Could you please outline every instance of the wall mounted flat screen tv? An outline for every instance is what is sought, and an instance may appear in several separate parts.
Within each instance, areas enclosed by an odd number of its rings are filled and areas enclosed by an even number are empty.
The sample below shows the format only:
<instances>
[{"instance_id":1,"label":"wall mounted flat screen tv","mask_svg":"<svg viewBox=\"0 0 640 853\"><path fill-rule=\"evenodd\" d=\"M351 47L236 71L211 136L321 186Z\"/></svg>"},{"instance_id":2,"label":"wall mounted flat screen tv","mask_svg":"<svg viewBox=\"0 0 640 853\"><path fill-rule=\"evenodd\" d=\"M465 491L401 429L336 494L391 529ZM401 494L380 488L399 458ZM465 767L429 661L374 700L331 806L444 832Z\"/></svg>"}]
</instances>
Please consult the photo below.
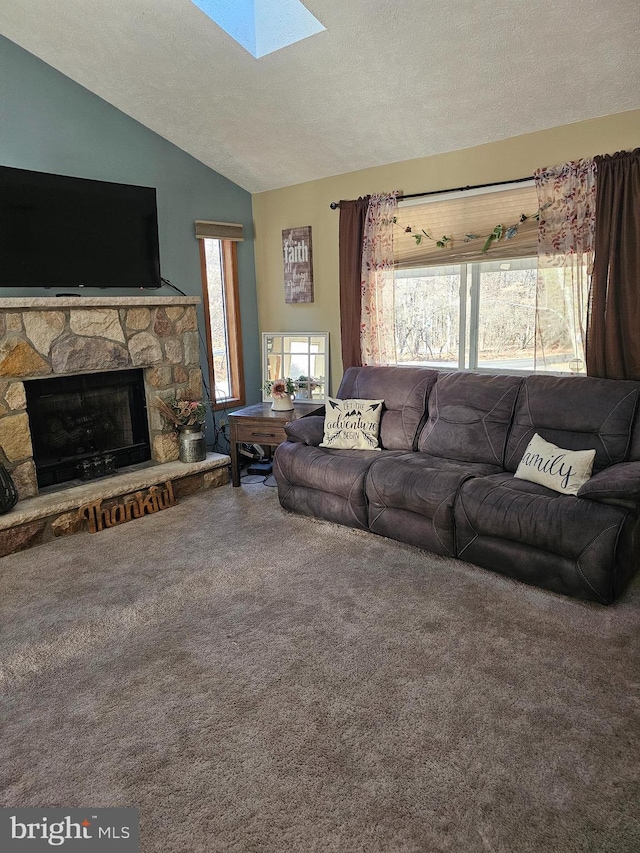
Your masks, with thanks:
<instances>
[{"instance_id":1,"label":"wall mounted flat screen tv","mask_svg":"<svg viewBox=\"0 0 640 853\"><path fill-rule=\"evenodd\" d=\"M157 288L161 286L159 256L156 191L151 188L42 173L1 166L0 171L0 288L42 287L49 288Z\"/></svg>"}]
</instances>

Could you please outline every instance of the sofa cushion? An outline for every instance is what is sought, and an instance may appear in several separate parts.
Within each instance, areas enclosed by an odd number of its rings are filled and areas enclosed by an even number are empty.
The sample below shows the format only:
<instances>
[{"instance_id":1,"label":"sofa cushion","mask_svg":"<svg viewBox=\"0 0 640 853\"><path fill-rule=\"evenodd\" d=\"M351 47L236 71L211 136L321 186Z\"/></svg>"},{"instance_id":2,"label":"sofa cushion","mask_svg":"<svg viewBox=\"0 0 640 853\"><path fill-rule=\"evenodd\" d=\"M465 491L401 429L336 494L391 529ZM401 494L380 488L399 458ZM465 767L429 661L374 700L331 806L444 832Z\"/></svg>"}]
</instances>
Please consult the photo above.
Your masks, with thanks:
<instances>
[{"instance_id":1,"label":"sofa cushion","mask_svg":"<svg viewBox=\"0 0 640 853\"><path fill-rule=\"evenodd\" d=\"M439 376L435 386L430 395L428 420L419 438L418 447L420 451L440 457L464 461L502 466L507 436L519 387L522 380L518 377L503 375L497 376L466 373L453 373Z\"/></svg>"},{"instance_id":2,"label":"sofa cushion","mask_svg":"<svg viewBox=\"0 0 640 853\"><path fill-rule=\"evenodd\" d=\"M472 476L481 476L493 473L497 470L494 466L451 463L423 454L416 453L401 456L397 458L385 458L375 462L371 467L367 478L366 492L369 502L380 507L394 507L432 517L441 506L443 497L456 491L460 483Z\"/></svg>"},{"instance_id":3,"label":"sofa cushion","mask_svg":"<svg viewBox=\"0 0 640 853\"><path fill-rule=\"evenodd\" d=\"M445 555L453 556L455 552L453 509L456 494L462 482L472 476L485 476L499 470L496 466L460 462L443 459L416 452L395 457L386 457L373 462L366 479L366 493L368 504L369 526L372 531Z\"/></svg>"},{"instance_id":4,"label":"sofa cushion","mask_svg":"<svg viewBox=\"0 0 640 853\"><path fill-rule=\"evenodd\" d=\"M603 528L612 524L617 525L625 513L617 508L601 505L585 500L567 500L561 495L541 485L514 478L513 474L503 473L465 483L460 493L461 505L476 534L496 535L506 539L516 540L569 557L577 559L591 542L601 535ZM458 554L463 556L463 544Z\"/></svg>"},{"instance_id":5,"label":"sofa cushion","mask_svg":"<svg viewBox=\"0 0 640 853\"><path fill-rule=\"evenodd\" d=\"M353 399L337 400L329 397L326 406L326 413L324 421L324 435L320 446L333 449L374 450L380 450L378 439L383 400Z\"/></svg>"},{"instance_id":6,"label":"sofa cushion","mask_svg":"<svg viewBox=\"0 0 640 853\"><path fill-rule=\"evenodd\" d=\"M426 417L427 400L437 376L436 371L425 368L378 366L349 368L345 373L337 394L337 398L384 399L384 403L380 426L380 444L382 448L390 450L415 450L418 432Z\"/></svg>"},{"instance_id":7,"label":"sofa cushion","mask_svg":"<svg viewBox=\"0 0 640 853\"><path fill-rule=\"evenodd\" d=\"M484 463L473 463L457 460L443 458L420 452L394 454L394 459L419 471L439 471L452 472L477 477L487 476L495 473L499 473L503 470L501 466ZM384 459L393 458L385 456Z\"/></svg>"},{"instance_id":8,"label":"sofa cushion","mask_svg":"<svg viewBox=\"0 0 640 853\"><path fill-rule=\"evenodd\" d=\"M380 451L338 450L316 447L295 443L286 442L277 447L276 455L281 473L291 484L307 486L322 491L336 493L348 499L358 487L364 495L364 478L373 460L380 457Z\"/></svg>"},{"instance_id":9,"label":"sofa cushion","mask_svg":"<svg viewBox=\"0 0 640 853\"><path fill-rule=\"evenodd\" d=\"M595 450L594 472L626 459L640 384L633 381L611 380L583 377L530 376L524 380L518 398L506 451L505 469L515 471L534 433L538 433L546 440L569 450Z\"/></svg>"},{"instance_id":10,"label":"sofa cushion","mask_svg":"<svg viewBox=\"0 0 640 853\"><path fill-rule=\"evenodd\" d=\"M556 562L575 577L564 579L564 587L554 587L552 577L546 585L577 594L581 585L594 592L592 597L605 601L611 598L610 587L615 565L616 544L627 514L624 509L581 499L570 499L540 485L514 478L512 474L503 473L466 481L460 488L455 505L455 516L458 556L515 577L519 576L518 555L509 545L509 540L538 554L546 554L546 562L553 567L555 554L564 559ZM494 562L486 565L481 556L481 540L494 544Z\"/></svg>"},{"instance_id":11,"label":"sofa cushion","mask_svg":"<svg viewBox=\"0 0 640 853\"><path fill-rule=\"evenodd\" d=\"M515 473L514 477L543 485L550 489L566 495L577 495L579 490L591 477L595 450L577 451L565 450L543 439L536 432L528 445Z\"/></svg>"},{"instance_id":12,"label":"sofa cushion","mask_svg":"<svg viewBox=\"0 0 640 853\"><path fill-rule=\"evenodd\" d=\"M354 526L355 520L358 526L367 527L367 512L365 494L365 478L372 462L381 456L380 451L340 450L310 446L301 443L283 442L276 450L273 469L278 486L280 501L286 508L295 509L296 494L315 493L316 514L336 522ZM323 494L328 496L327 501L333 510L331 516L322 512ZM392 451L383 451L384 455L402 455ZM308 495L304 500L309 503Z\"/></svg>"}]
</instances>

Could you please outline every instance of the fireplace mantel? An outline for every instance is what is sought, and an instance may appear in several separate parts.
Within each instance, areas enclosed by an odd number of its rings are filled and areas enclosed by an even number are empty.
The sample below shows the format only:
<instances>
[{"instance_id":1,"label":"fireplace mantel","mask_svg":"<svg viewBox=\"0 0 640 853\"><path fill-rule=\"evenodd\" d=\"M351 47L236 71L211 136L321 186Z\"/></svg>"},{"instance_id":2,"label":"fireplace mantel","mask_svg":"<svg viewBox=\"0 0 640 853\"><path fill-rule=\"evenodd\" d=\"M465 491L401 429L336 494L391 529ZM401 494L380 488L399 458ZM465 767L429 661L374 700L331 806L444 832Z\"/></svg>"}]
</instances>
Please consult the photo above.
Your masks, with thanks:
<instances>
[{"instance_id":1,"label":"fireplace mantel","mask_svg":"<svg viewBox=\"0 0 640 853\"><path fill-rule=\"evenodd\" d=\"M177 296L129 296L125 297L103 296L94 296L88 297L78 294L78 296L40 297L0 297L0 312L4 310L41 310L67 308L87 308L100 307L123 308L139 306L150 307L161 307L197 305L201 301L199 297Z\"/></svg>"}]
</instances>

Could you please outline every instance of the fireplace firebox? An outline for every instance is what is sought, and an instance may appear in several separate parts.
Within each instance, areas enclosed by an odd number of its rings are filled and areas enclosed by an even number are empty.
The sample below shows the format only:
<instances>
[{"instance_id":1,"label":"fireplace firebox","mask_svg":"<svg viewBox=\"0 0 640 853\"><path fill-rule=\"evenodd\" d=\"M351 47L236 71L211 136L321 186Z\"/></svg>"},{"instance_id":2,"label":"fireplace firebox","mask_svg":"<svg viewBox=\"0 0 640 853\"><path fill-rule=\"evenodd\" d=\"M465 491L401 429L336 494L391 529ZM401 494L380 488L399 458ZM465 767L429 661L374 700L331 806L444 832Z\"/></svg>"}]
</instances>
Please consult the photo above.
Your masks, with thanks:
<instances>
[{"instance_id":1,"label":"fireplace firebox","mask_svg":"<svg viewBox=\"0 0 640 853\"><path fill-rule=\"evenodd\" d=\"M114 457L116 468L148 461L151 456L145 397L143 370L121 370L100 373L77 375L25 381L25 386L34 458L39 489L79 478L87 468L87 460Z\"/></svg>"}]
</instances>

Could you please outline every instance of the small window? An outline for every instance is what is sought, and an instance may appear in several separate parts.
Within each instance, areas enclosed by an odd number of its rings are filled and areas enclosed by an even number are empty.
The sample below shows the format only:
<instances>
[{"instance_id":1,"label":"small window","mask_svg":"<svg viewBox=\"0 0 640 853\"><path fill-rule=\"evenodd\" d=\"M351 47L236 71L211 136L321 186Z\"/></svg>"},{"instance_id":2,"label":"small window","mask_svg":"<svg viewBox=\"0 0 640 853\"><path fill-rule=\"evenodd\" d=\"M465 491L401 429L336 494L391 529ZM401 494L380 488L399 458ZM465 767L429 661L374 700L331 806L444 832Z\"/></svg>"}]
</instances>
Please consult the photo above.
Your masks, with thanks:
<instances>
[{"instance_id":1,"label":"small window","mask_svg":"<svg viewBox=\"0 0 640 853\"><path fill-rule=\"evenodd\" d=\"M208 359L211 394L215 408L244 403L245 399L241 339L238 287L236 241L211 238L200 238L200 249Z\"/></svg>"}]
</instances>

